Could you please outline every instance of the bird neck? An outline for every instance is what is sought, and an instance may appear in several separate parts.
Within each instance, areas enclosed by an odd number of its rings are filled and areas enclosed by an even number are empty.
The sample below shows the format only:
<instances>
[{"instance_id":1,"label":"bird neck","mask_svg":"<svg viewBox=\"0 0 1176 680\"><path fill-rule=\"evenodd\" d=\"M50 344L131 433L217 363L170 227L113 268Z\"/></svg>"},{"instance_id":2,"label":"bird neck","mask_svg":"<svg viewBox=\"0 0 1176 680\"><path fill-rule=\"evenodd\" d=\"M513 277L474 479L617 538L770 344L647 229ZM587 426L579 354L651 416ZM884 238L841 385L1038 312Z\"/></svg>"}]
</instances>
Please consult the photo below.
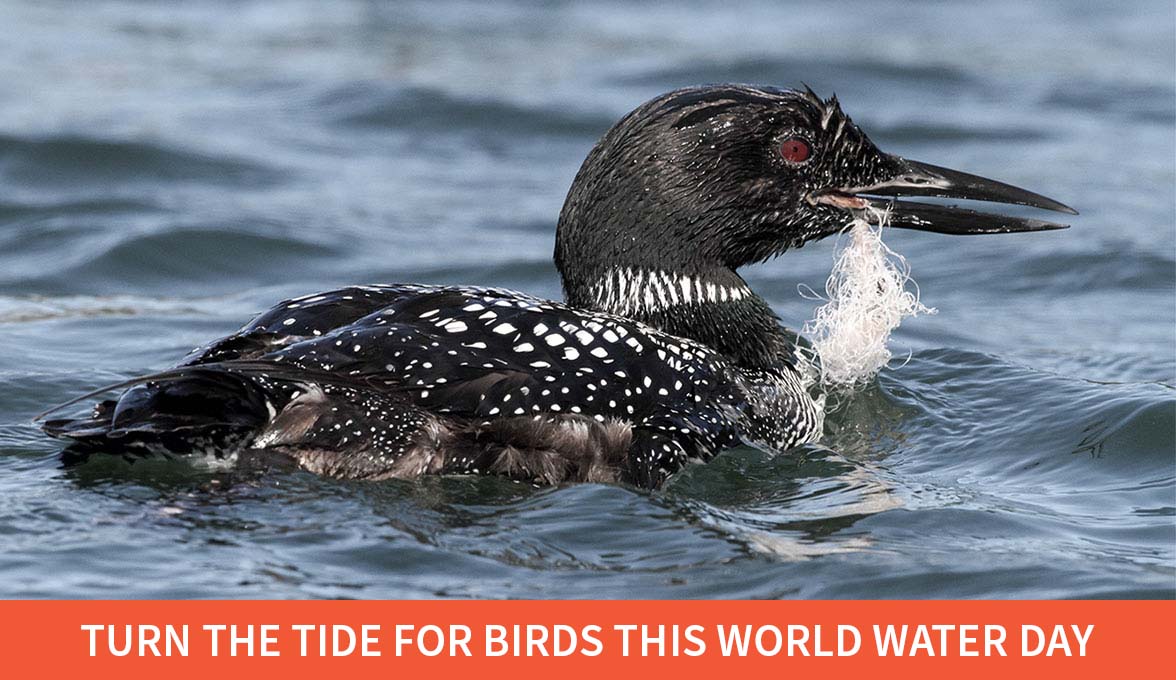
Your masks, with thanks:
<instances>
[{"instance_id":1,"label":"bird neck","mask_svg":"<svg viewBox=\"0 0 1176 680\"><path fill-rule=\"evenodd\" d=\"M619 266L604 269L591 276L581 277L580 281L564 276L566 300L572 306L614 314L642 322L668 333L700 342L725 355L740 367L761 370L771 370L782 362L791 362L792 347L770 306L750 289L737 272L721 267L693 272L630 266Z\"/></svg>"},{"instance_id":2,"label":"bird neck","mask_svg":"<svg viewBox=\"0 0 1176 680\"><path fill-rule=\"evenodd\" d=\"M753 221L743 203L708 185L699 185L687 154L658 150L665 145L644 137L652 131L641 126L641 109L622 120L594 146L575 177L558 219L554 257L569 305L620 315L711 347L743 368L769 370L791 360L793 347L767 303L753 292L735 271L740 265L764 259L769 253L757 246L747 247L748 224ZM774 197L763 197L752 205L778 203Z\"/></svg>"}]
</instances>

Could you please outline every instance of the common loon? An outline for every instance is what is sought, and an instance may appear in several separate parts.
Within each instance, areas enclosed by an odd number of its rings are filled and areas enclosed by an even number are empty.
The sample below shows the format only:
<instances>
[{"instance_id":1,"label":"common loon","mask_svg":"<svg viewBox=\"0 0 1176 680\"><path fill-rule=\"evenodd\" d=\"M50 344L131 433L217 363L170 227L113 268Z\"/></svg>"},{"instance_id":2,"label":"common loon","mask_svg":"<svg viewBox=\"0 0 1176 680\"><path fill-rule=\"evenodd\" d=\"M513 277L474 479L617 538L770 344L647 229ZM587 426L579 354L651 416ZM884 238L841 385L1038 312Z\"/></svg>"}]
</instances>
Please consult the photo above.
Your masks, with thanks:
<instances>
[{"instance_id":1,"label":"common loon","mask_svg":"<svg viewBox=\"0 0 1176 680\"><path fill-rule=\"evenodd\" d=\"M810 91L739 85L713 85L676 90L651 99L621 119L592 149L576 176L559 217L554 255L567 301L548 301L504 289L400 284L356 286L283 301L231 335L193 351L178 367L104 389L127 389L117 399L100 401L88 417L44 421L44 432L70 442L62 456L69 463L99 452L131 457L202 454L224 459L259 450L284 454L309 471L337 477L374 479L467 473L496 474L541 485L573 481L620 482L653 489L690 461L703 461L742 443L777 452L821 437L824 404L791 335L736 271L842 230L853 217L877 221L876 207L889 211L889 226L952 234L1020 232L1064 228L1060 224L893 199L905 195L961 198L1023 205L1077 214L1059 202L1003 183L882 153L842 111L835 97L824 101Z\"/></svg>"}]
</instances>

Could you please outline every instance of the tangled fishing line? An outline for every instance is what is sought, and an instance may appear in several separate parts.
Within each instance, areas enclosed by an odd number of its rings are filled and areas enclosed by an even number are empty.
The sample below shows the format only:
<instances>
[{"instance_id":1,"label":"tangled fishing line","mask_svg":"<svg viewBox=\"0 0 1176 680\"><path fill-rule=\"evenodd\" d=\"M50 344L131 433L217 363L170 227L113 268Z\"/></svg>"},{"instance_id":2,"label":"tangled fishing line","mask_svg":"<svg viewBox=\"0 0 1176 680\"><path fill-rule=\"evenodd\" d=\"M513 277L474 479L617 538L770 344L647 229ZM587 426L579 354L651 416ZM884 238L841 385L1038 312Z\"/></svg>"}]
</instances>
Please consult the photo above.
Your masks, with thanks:
<instances>
[{"instance_id":1,"label":"tangled fishing line","mask_svg":"<svg viewBox=\"0 0 1176 680\"><path fill-rule=\"evenodd\" d=\"M889 212L871 209L875 225L859 217L847 226L848 238L839 240L833 268L826 284L824 296L812 295L826 302L815 311L813 319L804 325L804 332L809 335L820 361L821 382L827 386L851 387L869 382L893 357L887 345L891 334L905 317L936 312L920 303L917 285L909 291L910 269L904 258L882 242L881 233L889 218Z\"/></svg>"}]
</instances>

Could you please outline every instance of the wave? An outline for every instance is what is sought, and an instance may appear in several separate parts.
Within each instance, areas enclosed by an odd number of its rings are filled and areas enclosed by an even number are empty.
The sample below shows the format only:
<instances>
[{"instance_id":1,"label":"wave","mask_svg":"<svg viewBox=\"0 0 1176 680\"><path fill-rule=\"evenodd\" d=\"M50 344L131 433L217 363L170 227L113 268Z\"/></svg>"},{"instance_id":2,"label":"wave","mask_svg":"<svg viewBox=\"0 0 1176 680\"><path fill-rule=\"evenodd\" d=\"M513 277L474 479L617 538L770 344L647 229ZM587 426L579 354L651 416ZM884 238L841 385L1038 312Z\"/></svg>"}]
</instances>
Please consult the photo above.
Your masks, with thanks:
<instances>
[{"instance_id":1,"label":"wave","mask_svg":"<svg viewBox=\"0 0 1176 680\"><path fill-rule=\"evenodd\" d=\"M455 95L435 88L417 87L401 87L391 88L373 83L355 83L335 89L319 98L318 104L336 125L364 128L447 132L483 131L496 135L596 136L604 132L615 122L613 116L605 110L595 114L583 111L576 107L539 107L498 99L476 99Z\"/></svg>"},{"instance_id":2,"label":"wave","mask_svg":"<svg viewBox=\"0 0 1176 680\"><path fill-rule=\"evenodd\" d=\"M1172 85L1156 84L1143 85L1114 80L1101 80L1095 83L1084 83L1081 87L1065 86L1050 90L1043 98L1043 104L1072 110L1110 114L1120 114L1134 121L1171 127L1176 121L1176 89Z\"/></svg>"},{"instance_id":3,"label":"wave","mask_svg":"<svg viewBox=\"0 0 1176 680\"><path fill-rule=\"evenodd\" d=\"M23 201L0 200L0 225L16 221L26 221L74 215L91 216L112 216L147 213L159 211L161 207L149 201L113 197L109 198L81 200L59 200L43 203Z\"/></svg>"},{"instance_id":4,"label":"wave","mask_svg":"<svg viewBox=\"0 0 1176 680\"><path fill-rule=\"evenodd\" d=\"M96 296L85 295L53 296L34 295L21 297L0 295L0 324L11 324L37 322L51 319L151 315L188 315L206 313L208 306L192 300L156 298L126 295Z\"/></svg>"},{"instance_id":5,"label":"wave","mask_svg":"<svg viewBox=\"0 0 1176 680\"><path fill-rule=\"evenodd\" d=\"M178 225L148 234L125 234L113 240L97 240L87 244L74 242L68 258L46 256L40 260L42 267L40 273L23 277L9 289L54 294L79 292L75 282L87 282L87 290L114 294L136 289L165 290L171 295L182 295L185 284L200 280L203 290L226 287L236 289L263 282L285 281L314 267L318 261L328 270L340 255L330 244L307 240L279 230L266 231L254 223L240 229L219 225Z\"/></svg>"},{"instance_id":6,"label":"wave","mask_svg":"<svg viewBox=\"0 0 1176 680\"><path fill-rule=\"evenodd\" d=\"M1108 384L1039 371L988 355L954 349L916 352L909 363L900 369L885 373L882 385L915 414L902 424L908 447L938 450L944 454L907 461L917 469L935 470L937 475L960 474L970 484L1016 494L1088 492L1117 488L1128 482L1171 476L1171 452L1176 449L1176 389L1152 382Z\"/></svg>"},{"instance_id":7,"label":"wave","mask_svg":"<svg viewBox=\"0 0 1176 680\"><path fill-rule=\"evenodd\" d=\"M948 65L920 62L902 63L877 59L829 59L780 56L769 58L739 58L696 61L649 69L636 73L619 76L622 84L667 87L719 82L747 82L789 88L801 87L801 78L825 97L832 93L823 89L835 85L840 88L849 89L882 81L910 84L959 87L976 81L968 72Z\"/></svg>"},{"instance_id":8,"label":"wave","mask_svg":"<svg viewBox=\"0 0 1176 680\"><path fill-rule=\"evenodd\" d=\"M283 179L282 173L248 160L222 155L215 155L144 140L110 140L77 134L66 134L38 137L0 135L0 176L6 182L40 188L97 184L108 188L111 183L143 182L153 184L191 181L229 186L275 184Z\"/></svg>"}]
</instances>

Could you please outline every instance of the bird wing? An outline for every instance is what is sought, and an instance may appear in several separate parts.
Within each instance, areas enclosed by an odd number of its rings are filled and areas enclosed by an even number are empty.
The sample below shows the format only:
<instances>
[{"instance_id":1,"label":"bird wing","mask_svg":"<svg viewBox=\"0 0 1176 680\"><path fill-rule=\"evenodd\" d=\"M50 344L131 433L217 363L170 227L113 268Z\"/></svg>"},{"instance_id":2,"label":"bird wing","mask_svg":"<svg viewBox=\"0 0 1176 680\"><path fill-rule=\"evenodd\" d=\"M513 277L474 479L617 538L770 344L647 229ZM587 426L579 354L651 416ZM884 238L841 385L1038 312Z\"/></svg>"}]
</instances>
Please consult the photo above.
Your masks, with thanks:
<instances>
[{"instance_id":1,"label":"bird wing","mask_svg":"<svg viewBox=\"0 0 1176 680\"><path fill-rule=\"evenodd\" d=\"M558 412L617 418L635 422L670 408L681 407L704 413L711 409L717 423L723 417L722 409L740 397L730 393L724 361L710 349L627 319L595 313L501 289L392 285L347 288L286 301L258 317L237 333L196 352L187 363L251 361L284 365L283 380L305 369L308 383L327 375L364 382L373 389L404 393L415 403L430 410L478 418Z\"/></svg>"}]
</instances>

